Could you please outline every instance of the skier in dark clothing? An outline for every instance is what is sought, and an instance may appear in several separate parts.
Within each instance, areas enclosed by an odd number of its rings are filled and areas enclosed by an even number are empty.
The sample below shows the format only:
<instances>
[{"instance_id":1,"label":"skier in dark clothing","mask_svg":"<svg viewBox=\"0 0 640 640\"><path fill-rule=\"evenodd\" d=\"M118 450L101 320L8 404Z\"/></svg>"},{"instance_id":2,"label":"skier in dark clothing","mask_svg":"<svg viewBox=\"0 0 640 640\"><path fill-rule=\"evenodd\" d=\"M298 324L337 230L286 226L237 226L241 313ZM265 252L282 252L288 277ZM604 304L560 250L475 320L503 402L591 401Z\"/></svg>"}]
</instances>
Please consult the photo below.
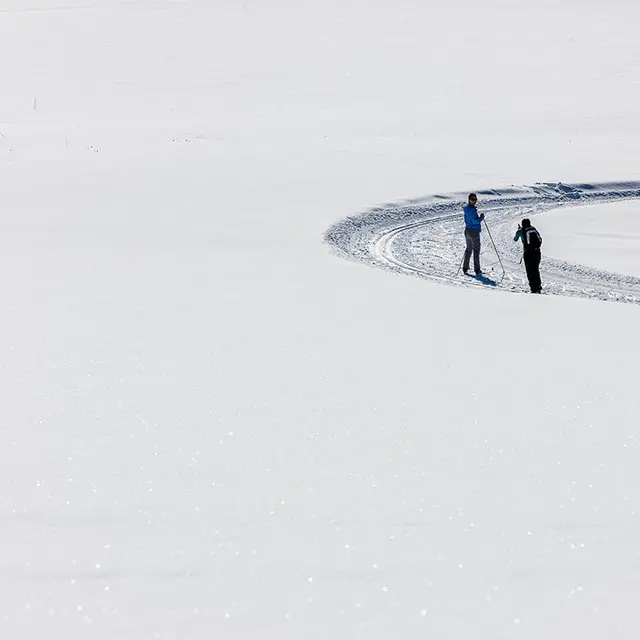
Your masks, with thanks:
<instances>
[{"instance_id":1,"label":"skier in dark clothing","mask_svg":"<svg viewBox=\"0 0 640 640\"><path fill-rule=\"evenodd\" d=\"M541 260L541 251L542 239L538 231L531 224L529 219L525 218L519 226L514 237L514 241L522 240L523 246L523 256L529 285L532 293L542 293L542 288L539 268Z\"/></svg>"},{"instance_id":2,"label":"skier in dark clothing","mask_svg":"<svg viewBox=\"0 0 640 640\"><path fill-rule=\"evenodd\" d=\"M481 227L481 221L484 220L484 214L479 214L476 207L477 201L477 195L471 192L468 197L468 203L464 208L465 230L466 249L464 254L463 265L463 271L466 275L469 269L471 255L473 252L474 264L474 270L476 275L481 275L480 258L481 243L480 239Z\"/></svg>"}]
</instances>

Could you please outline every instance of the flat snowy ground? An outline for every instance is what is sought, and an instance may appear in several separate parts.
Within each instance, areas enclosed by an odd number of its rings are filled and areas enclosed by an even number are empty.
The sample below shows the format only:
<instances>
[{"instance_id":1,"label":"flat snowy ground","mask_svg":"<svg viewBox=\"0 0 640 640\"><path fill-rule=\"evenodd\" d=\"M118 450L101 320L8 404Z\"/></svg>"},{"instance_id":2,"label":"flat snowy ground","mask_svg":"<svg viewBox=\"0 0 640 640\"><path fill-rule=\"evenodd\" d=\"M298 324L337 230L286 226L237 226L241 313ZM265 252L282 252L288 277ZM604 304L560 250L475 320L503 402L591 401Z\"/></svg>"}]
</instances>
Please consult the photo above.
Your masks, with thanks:
<instances>
[{"instance_id":1,"label":"flat snowy ground","mask_svg":"<svg viewBox=\"0 0 640 640\"><path fill-rule=\"evenodd\" d=\"M563 211L562 215L544 214L536 222L545 232L545 254L555 257L634 276L640 275L640 201L632 201L582 207Z\"/></svg>"},{"instance_id":2,"label":"flat snowy ground","mask_svg":"<svg viewBox=\"0 0 640 640\"><path fill-rule=\"evenodd\" d=\"M526 184L638 180L640 7L636 1L539 3L459 0L441 4L395 0L310 2L2 0L0 4L0 123L2 324L0 335L1 432L0 463L0 637L14 640L267 639L637 639L640 634L640 402L637 392L639 306L557 295L533 296L442 284L338 259L322 239L332 224L368 208L425 196ZM539 218L549 256L616 269L638 217L632 204L601 208L588 233L625 236L597 253L566 209ZM640 273L636 257L625 257L625 271Z\"/></svg>"}]
</instances>

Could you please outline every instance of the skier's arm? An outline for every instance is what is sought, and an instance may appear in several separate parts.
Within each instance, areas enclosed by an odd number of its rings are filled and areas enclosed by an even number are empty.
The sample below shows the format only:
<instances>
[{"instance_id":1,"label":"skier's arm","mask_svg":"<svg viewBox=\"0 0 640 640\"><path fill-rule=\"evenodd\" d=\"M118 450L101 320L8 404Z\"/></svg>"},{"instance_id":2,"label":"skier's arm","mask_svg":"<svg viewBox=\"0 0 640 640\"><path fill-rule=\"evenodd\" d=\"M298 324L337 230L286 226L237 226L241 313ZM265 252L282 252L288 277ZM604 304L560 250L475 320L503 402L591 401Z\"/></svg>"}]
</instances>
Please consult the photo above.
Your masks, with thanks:
<instances>
[{"instance_id":1,"label":"skier's arm","mask_svg":"<svg viewBox=\"0 0 640 640\"><path fill-rule=\"evenodd\" d=\"M522 230L520 226L518 226L518 228L514 236L514 241L517 241L521 239L522 237Z\"/></svg>"}]
</instances>

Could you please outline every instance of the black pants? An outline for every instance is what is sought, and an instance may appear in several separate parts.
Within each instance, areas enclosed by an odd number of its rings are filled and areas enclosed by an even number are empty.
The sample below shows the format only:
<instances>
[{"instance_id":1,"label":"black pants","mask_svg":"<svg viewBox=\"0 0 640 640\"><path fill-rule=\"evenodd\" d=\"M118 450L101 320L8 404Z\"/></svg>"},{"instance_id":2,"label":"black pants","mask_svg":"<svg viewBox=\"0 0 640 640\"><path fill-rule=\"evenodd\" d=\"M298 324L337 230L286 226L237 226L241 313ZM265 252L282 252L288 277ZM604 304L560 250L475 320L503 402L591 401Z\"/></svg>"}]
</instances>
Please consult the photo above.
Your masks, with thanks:
<instances>
[{"instance_id":1,"label":"black pants","mask_svg":"<svg viewBox=\"0 0 640 640\"><path fill-rule=\"evenodd\" d=\"M540 293L542 289L539 268L541 260L541 253L539 249L531 249L524 252L524 261L528 280L530 287L532 293Z\"/></svg>"},{"instance_id":2,"label":"black pants","mask_svg":"<svg viewBox=\"0 0 640 640\"><path fill-rule=\"evenodd\" d=\"M465 232L466 247L463 262L463 270L466 274L469 268L471 256L473 252L474 266L474 270L477 275L481 271L480 264L480 253L481 247L480 234L480 230L467 228L466 227Z\"/></svg>"}]
</instances>

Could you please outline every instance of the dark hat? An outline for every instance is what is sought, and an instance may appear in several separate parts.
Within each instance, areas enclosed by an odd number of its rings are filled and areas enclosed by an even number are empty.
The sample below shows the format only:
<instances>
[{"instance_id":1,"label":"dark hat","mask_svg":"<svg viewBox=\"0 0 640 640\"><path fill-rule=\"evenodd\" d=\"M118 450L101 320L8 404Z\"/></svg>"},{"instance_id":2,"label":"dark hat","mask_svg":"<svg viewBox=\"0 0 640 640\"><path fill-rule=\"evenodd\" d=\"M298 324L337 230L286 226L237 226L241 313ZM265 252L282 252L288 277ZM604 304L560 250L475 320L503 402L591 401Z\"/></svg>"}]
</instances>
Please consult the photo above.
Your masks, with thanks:
<instances>
[{"instance_id":1,"label":"dark hat","mask_svg":"<svg viewBox=\"0 0 640 640\"><path fill-rule=\"evenodd\" d=\"M475 192L474 194L473 192L468 195L468 200L474 199L477 200L477 196Z\"/></svg>"},{"instance_id":2,"label":"dark hat","mask_svg":"<svg viewBox=\"0 0 640 640\"><path fill-rule=\"evenodd\" d=\"M522 228L526 228L531 227L531 223L529 219L527 218L526 218L522 220Z\"/></svg>"}]
</instances>

